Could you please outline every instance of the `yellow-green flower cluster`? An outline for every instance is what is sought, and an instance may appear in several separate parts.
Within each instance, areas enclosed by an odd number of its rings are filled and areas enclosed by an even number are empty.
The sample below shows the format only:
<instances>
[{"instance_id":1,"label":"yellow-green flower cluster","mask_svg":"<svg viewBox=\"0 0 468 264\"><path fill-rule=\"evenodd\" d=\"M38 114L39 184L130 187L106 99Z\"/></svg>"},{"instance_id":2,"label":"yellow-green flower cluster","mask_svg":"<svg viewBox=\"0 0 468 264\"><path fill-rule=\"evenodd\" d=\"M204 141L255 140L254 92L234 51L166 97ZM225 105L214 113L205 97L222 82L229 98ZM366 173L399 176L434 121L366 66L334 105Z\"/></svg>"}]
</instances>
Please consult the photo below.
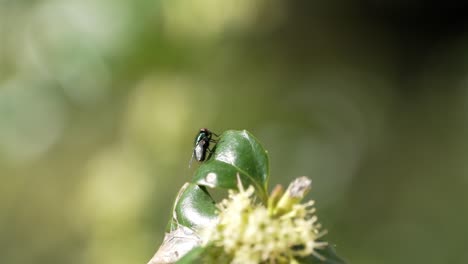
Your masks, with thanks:
<instances>
[{"instance_id":1,"label":"yellow-green flower cluster","mask_svg":"<svg viewBox=\"0 0 468 264\"><path fill-rule=\"evenodd\" d=\"M205 245L210 244L215 247L222 248L225 254L229 255L233 264L280 263L294 263L298 257L304 257L312 254L321 258L316 249L324 247L327 243L316 241L323 234L318 231L319 225L314 215L313 201L301 204L296 200L287 211L284 211L280 214L275 214L273 208L268 208L254 202L254 189L251 185L245 190L240 183L238 192L230 191L229 198L224 200L218 205L219 211L219 217L215 227L207 228L203 235ZM283 196L288 195L288 190ZM276 204L270 203L271 207Z\"/></svg>"}]
</instances>

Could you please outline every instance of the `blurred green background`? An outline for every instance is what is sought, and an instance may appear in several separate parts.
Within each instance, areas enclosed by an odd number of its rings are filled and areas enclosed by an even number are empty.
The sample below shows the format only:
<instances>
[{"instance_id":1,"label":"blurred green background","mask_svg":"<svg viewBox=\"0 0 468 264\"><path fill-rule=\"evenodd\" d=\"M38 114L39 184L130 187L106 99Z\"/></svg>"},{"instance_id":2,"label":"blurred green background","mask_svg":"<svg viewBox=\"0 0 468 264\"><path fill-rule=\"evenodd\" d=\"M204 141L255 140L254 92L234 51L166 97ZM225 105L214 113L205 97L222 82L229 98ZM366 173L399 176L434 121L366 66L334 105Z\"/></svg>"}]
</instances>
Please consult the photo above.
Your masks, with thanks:
<instances>
[{"instance_id":1,"label":"blurred green background","mask_svg":"<svg viewBox=\"0 0 468 264\"><path fill-rule=\"evenodd\" d=\"M0 263L110 263L114 264L147 263L161 242L174 197L182 184L190 179L193 169L188 168L194 137L200 127L207 127L218 133L228 129L246 129L256 135L271 155L271 185L287 183L297 176L308 175L313 179L313 189L309 197L317 200L318 215L340 255L353 263L468 263L468 204L468 129L468 27L464 9L442 9L430 2L373 0L316 2L292 0L245 0L229 1L207 0L61 0L35 1L1 0L0 9Z\"/></svg>"}]
</instances>

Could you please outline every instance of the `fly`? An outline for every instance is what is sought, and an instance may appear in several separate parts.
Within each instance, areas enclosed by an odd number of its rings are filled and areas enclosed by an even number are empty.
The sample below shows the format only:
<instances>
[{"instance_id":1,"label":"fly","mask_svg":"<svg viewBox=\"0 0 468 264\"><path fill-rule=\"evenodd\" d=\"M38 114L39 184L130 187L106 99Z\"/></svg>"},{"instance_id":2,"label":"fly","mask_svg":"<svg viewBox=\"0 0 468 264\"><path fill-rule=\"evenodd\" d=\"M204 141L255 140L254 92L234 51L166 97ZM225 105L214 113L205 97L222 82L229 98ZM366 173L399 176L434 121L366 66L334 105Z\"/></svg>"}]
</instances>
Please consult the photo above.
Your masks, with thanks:
<instances>
[{"instance_id":1,"label":"fly","mask_svg":"<svg viewBox=\"0 0 468 264\"><path fill-rule=\"evenodd\" d=\"M219 136L206 128L202 128L199 132L195 138L194 143L194 147L191 160L190 159L189 167L190 167L194 156L196 160L200 162L204 161L207 157L207 152L212 152L209 148L210 142L216 142L218 141L212 139L213 134L217 137Z\"/></svg>"}]
</instances>

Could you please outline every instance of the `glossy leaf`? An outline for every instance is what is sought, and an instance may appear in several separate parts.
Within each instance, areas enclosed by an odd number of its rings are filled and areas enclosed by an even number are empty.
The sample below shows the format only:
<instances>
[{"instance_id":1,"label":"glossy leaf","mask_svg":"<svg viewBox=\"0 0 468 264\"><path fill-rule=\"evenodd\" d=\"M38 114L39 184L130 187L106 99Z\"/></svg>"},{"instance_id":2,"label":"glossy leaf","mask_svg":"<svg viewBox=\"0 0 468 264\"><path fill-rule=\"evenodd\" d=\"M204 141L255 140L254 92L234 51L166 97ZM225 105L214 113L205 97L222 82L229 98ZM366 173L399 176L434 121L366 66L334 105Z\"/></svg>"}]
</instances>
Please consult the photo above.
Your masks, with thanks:
<instances>
[{"instance_id":1,"label":"glossy leaf","mask_svg":"<svg viewBox=\"0 0 468 264\"><path fill-rule=\"evenodd\" d=\"M192 248L200 244L201 242L198 232L216 218L216 206L214 201L204 186L199 186L192 183L186 183L180 190L174 203L172 216L168 224L164 241L149 263L150 264L172 263L176 261L187 252L191 252Z\"/></svg>"},{"instance_id":2,"label":"glossy leaf","mask_svg":"<svg viewBox=\"0 0 468 264\"><path fill-rule=\"evenodd\" d=\"M207 249L208 248L200 247L194 247L190 252L185 255L179 260L178 259L177 264L188 264L203 263L203 257L205 253L206 255Z\"/></svg>"},{"instance_id":3,"label":"glossy leaf","mask_svg":"<svg viewBox=\"0 0 468 264\"><path fill-rule=\"evenodd\" d=\"M246 130L238 131L234 130L230 130L225 132L221 135L217 144L208 160L201 164L195 173L192 183L213 188L232 189L237 189L237 175L238 173L244 186L251 185L255 187L257 195L265 202L267 198L267 189L269 174L269 165L267 153L255 137Z\"/></svg>"},{"instance_id":4,"label":"glossy leaf","mask_svg":"<svg viewBox=\"0 0 468 264\"><path fill-rule=\"evenodd\" d=\"M205 187L190 183L186 183L179 193L175 202L172 219L170 223L170 232L180 225L193 229L197 231L204 227L216 218L216 206L215 202L207 191Z\"/></svg>"},{"instance_id":5,"label":"glossy leaf","mask_svg":"<svg viewBox=\"0 0 468 264\"><path fill-rule=\"evenodd\" d=\"M325 248L316 251L325 259L323 260L318 258L313 255L304 258L298 259L298 262L302 264L345 264L346 262L337 256L336 252L332 246L329 246ZM208 247L196 247L187 254L176 263L179 264L184 264L205 263L206 258L204 258L206 254L213 254L212 248Z\"/></svg>"},{"instance_id":6,"label":"glossy leaf","mask_svg":"<svg viewBox=\"0 0 468 264\"><path fill-rule=\"evenodd\" d=\"M299 260L299 263L310 264L345 264L346 262L337 256L336 252L333 246L329 245L323 249L318 249L317 252L319 254L323 257L324 257L324 260L322 260L313 255L311 255L305 258Z\"/></svg>"},{"instance_id":7,"label":"glossy leaf","mask_svg":"<svg viewBox=\"0 0 468 264\"><path fill-rule=\"evenodd\" d=\"M213 256L216 263L228 263L228 256L222 253L221 248L212 246L200 247L201 240L198 232L217 218L215 202L209 193L209 188L232 189L238 189L237 174L245 187L251 185L255 188L257 196L261 198L263 202L267 201L267 190L269 174L269 165L267 153L255 137L246 130L239 131L231 130L221 134L213 148L211 154L206 161L202 162L195 172L191 183L186 183L181 189L174 204L172 217L168 224L167 237L163 244L160 256L167 258L178 260L177 263L204 263L208 259L213 260ZM331 245L317 252L326 259L324 261L312 255L298 260L301 263L309 263L342 264L346 263L337 256ZM178 259L182 252L187 252L188 247L194 247L180 259Z\"/></svg>"},{"instance_id":8,"label":"glossy leaf","mask_svg":"<svg viewBox=\"0 0 468 264\"><path fill-rule=\"evenodd\" d=\"M212 244L210 244L203 247L199 246L194 248L188 253L181 258L176 264L196 264L200 263L203 264L226 263L231 263L232 257L226 254L225 253L223 248L217 247Z\"/></svg>"}]
</instances>

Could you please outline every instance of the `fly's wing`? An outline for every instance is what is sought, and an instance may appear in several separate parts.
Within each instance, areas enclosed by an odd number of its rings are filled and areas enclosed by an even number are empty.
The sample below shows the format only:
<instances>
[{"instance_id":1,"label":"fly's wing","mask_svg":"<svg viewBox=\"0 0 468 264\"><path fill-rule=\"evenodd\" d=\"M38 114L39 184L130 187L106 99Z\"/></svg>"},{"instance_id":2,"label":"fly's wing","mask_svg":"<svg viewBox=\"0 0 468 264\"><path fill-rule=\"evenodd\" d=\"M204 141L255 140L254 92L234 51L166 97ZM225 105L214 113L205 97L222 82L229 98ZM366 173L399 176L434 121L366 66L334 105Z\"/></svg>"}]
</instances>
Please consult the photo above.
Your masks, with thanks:
<instances>
[{"instance_id":1,"label":"fly's wing","mask_svg":"<svg viewBox=\"0 0 468 264\"><path fill-rule=\"evenodd\" d=\"M210 143L204 140L200 140L193 149L192 156L189 163L189 167L190 169L194 156L196 160L200 162L205 160L207 148L207 146Z\"/></svg>"},{"instance_id":2,"label":"fly's wing","mask_svg":"<svg viewBox=\"0 0 468 264\"><path fill-rule=\"evenodd\" d=\"M192 151L192 155L190 161L189 162L189 166L187 167L191 168L191 166L194 156L195 151Z\"/></svg>"},{"instance_id":3,"label":"fly's wing","mask_svg":"<svg viewBox=\"0 0 468 264\"><path fill-rule=\"evenodd\" d=\"M196 146L195 145L194 151L194 155L197 161L203 161L205 160L206 152L206 144L205 140L200 140Z\"/></svg>"}]
</instances>

